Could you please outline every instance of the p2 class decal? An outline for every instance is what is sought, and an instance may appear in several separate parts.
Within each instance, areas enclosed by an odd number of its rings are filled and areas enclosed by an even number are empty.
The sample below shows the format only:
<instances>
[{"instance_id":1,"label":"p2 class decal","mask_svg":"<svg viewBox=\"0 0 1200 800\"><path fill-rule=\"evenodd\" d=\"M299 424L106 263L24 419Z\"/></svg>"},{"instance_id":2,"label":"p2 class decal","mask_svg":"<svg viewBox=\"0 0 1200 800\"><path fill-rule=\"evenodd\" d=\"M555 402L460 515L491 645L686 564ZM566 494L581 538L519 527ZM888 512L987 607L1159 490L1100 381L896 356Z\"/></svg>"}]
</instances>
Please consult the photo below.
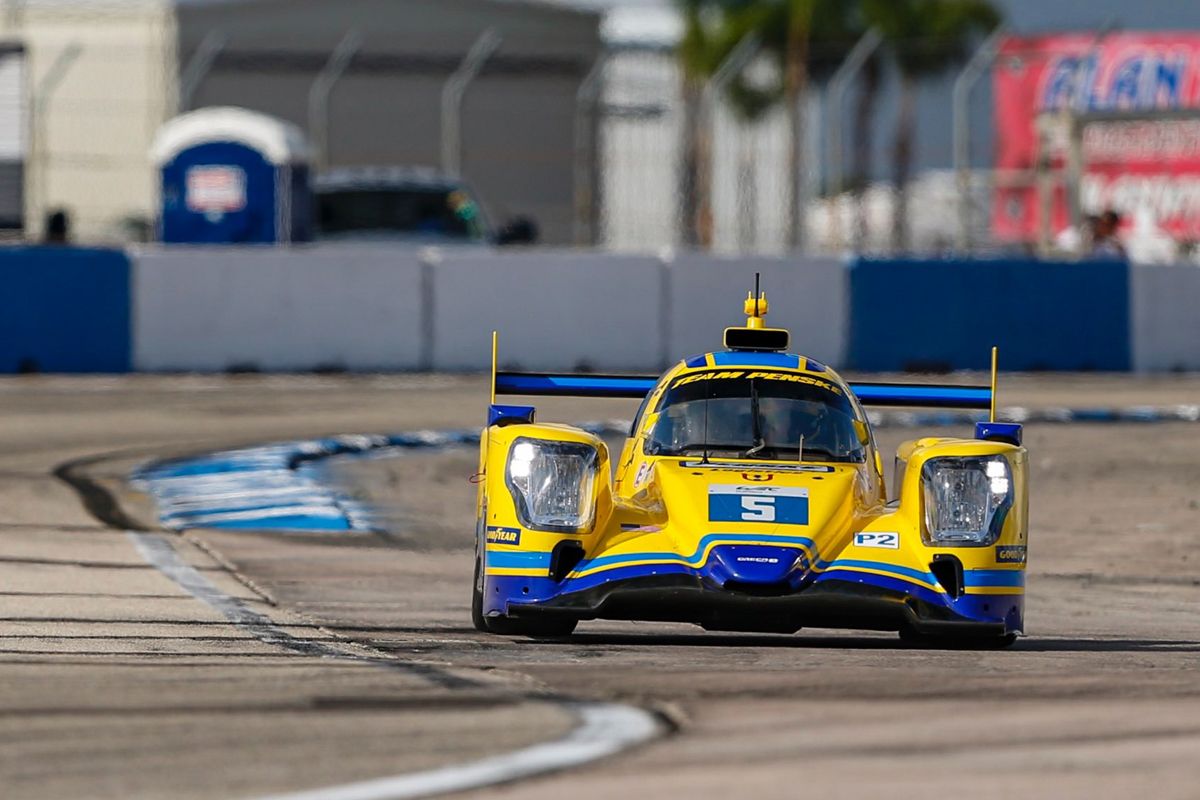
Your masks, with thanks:
<instances>
[{"instance_id":1,"label":"p2 class decal","mask_svg":"<svg viewBox=\"0 0 1200 800\"><path fill-rule=\"evenodd\" d=\"M995 558L998 563L1025 564L1027 559L1027 550L1026 546L1020 545L1001 545L995 547Z\"/></svg>"},{"instance_id":2,"label":"p2 class decal","mask_svg":"<svg viewBox=\"0 0 1200 800\"><path fill-rule=\"evenodd\" d=\"M885 549L891 549L895 550L899 548L899 534L896 532L861 532L854 535L854 544L859 547Z\"/></svg>"},{"instance_id":3,"label":"p2 class decal","mask_svg":"<svg viewBox=\"0 0 1200 800\"><path fill-rule=\"evenodd\" d=\"M786 525L807 525L809 520L809 500L807 488L757 485L750 486L736 485L710 485L708 494L709 522L727 522L762 523Z\"/></svg>"}]
</instances>

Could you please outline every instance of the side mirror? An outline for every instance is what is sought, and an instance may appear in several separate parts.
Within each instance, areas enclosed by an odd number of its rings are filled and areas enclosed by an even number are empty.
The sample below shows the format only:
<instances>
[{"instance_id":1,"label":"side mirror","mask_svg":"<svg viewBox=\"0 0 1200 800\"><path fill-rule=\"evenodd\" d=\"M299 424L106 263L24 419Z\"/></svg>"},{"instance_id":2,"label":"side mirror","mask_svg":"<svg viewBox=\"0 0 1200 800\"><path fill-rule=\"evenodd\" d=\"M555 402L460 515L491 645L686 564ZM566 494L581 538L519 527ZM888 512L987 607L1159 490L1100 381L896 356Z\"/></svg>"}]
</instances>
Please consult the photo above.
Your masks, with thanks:
<instances>
[{"instance_id":1,"label":"side mirror","mask_svg":"<svg viewBox=\"0 0 1200 800\"><path fill-rule=\"evenodd\" d=\"M853 423L859 442L865 447L869 445L870 441L870 434L868 424L862 421L854 420Z\"/></svg>"},{"instance_id":2,"label":"side mirror","mask_svg":"<svg viewBox=\"0 0 1200 800\"><path fill-rule=\"evenodd\" d=\"M495 243L500 246L515 245L531 245L536 243L539 237L539 231L536 224L530 217L515 217L507 222L498 232L495 239Z\"/></svg>"}]
</instances>

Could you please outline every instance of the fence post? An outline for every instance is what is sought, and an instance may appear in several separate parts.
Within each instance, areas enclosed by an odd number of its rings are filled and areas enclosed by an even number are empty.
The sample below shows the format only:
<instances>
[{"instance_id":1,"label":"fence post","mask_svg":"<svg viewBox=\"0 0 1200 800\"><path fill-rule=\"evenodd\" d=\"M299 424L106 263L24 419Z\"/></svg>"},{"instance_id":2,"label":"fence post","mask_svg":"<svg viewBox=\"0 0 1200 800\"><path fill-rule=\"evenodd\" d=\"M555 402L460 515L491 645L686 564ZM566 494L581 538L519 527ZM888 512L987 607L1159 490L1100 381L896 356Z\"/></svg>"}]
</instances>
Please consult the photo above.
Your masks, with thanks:
<instances>
[{"instance_id":1,"label":"fence post","mask_svg":"<svg viewBox=\"0 0 1200 800\"><path fill-rule=\"evenodd\" d=\"M442 168L448 175L461 176L463 151L462 122L462 106L466 90L488 60L500 46L502 39L493 29L488 29L476 40L456 69L447 80L442 90L441 109Z\"/></svg>"},{"instance_id":2,"label":"fence post","mask_svg":"<svg viewBox=\"0 0 1200 800\"><path fill-rule=\"evenodd\" d=\"M828 152L828 171L829 181L828 190L832 200L830 215L831 239L835 251L842 248L841 222L839 207L840 196L845 188L842 113L846 91L871 56L878 48L883 38L877 28L871 28L857 42L830 79L827 91L828 101L826 133Z\"/></svg>"},{"instance_id":3,"label":"fence post","mask_svg":"<svg viewBox=\"0 0 1200 800\"><path fill-rule=\"evenodd\" d=\"M970 127L969 106L972 89L996 58L1001 42L1007 34L1007 28L1001 25L985 40L956 78L953 87L952 95L953 131L953 157L959 198L957 247L960 252L969 252L973 245L971 232L972 214L970 175Z\"/></svg>"},{"instance_id":4,"label":"fence post","mask_svg":"<svg viewBox=\"0 0 1200 800\"><path fill-rule=\"evenodd\" d=\"M329 132L329 101L336 84L344 74L362 44L362 37L357 30L349 30L332 51L328 60L311 85L308 100L309 130L314 156L314 166L317 171L329 166L330 145Z\"/></svg>"},{"instance_id":5,"label":"fence post","mask_svg":"<svg viewBox=\"0 0 1200 800\"><path fill-rule=\"evenodd\" d=\"M32 172L36 179L32 182L34 190L26 201L27 213L26 227L27 233L32 221L41 232L42 218L46 210L48 193L48 132L46 114L51 98L83 51L83 47L77 42L72 42L62 49L34 88L29 101L30 111L29 122L31 130L30 145L33 155L32 161L34 165Z\"/></svg>"},{"instance_id":6,"label":"fence post","mask_svg":"<svg viewBox=\"0 0 1200 800\"><path fill-rule=\"evenodd\" d=\"M191 109L194 95L204 79L209 73L227 43L227 37L222 31L212 30L205 35L182 72L179 81L179 95L176 112L181 113Z\"/></svg>"},{"instance_id":7,"label":"fence post","mask_svg":"<svg viewBox=\"0 0 1200 800\"><path fill-rule=\"evenodd\" d=\"M700 220L698 227L702 234L701 243L712 249L715 231L713 216L713 199L715 192L714 154L716 111L718 97L729 85L753 60L759 52L761 41L757 34L752 33L742 38L715 71L705 86L701 96L700 149L699 167L702 173L695 182L700 193L697 212Z\"/></svg>"},{"instance_id":8,"label":"fence post","mask_svg":"<svg viewBox=\"0 0 1200 800\"><path fill-rule=\"evenodd\" d=\"M604 72L607 62L607 54L601 53L579 86L576 97L575 110L574 194L575 202L574 239L577 246L594 246L597 242L597 162L599 155L596 107L603 85Z\"/></svg>"}]
</instances>

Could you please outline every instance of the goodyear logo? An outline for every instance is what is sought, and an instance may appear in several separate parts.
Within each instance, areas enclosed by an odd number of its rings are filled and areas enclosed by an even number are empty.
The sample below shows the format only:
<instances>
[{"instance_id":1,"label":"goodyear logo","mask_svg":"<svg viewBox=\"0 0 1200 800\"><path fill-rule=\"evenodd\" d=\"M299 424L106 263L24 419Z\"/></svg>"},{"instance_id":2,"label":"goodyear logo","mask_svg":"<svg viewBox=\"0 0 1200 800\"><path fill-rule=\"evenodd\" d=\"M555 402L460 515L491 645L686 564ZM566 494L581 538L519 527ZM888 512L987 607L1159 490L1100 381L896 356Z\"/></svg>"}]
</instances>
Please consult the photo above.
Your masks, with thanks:
<instances>
[{"instance_id":1,"label":"goodyear logo","mask_svg":"<svg viewBox=\"0 0 1200 800\"><path fill-rule=\"evenodd\" d=\"M995 547L995 555L997 563L1009 563L1022 564L1026 563L1027 553L1027 546L1007 545Z\"/></svg>"},{"instance_id":2,"label":"goodyear logo","mask_svg":"<svg viewBox=\"0 0 1200 800\"><path fill-rule=\"evenodd\" d=\"M496 544L516 546L520 544L520 538L521 532L518 528L488 527L486 534L486 541L490 544Z\"/></svg>"}]
</instances>

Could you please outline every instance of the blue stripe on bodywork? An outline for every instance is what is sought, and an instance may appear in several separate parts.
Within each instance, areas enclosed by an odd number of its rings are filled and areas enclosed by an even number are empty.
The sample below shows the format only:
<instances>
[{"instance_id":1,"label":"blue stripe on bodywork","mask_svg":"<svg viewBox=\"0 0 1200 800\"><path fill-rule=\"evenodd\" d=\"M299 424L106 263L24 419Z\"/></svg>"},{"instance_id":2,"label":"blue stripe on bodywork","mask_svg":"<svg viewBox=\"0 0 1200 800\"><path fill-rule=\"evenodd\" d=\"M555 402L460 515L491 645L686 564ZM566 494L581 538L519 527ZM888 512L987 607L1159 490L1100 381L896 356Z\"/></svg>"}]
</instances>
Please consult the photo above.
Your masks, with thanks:
<instances>
[{"instance_id":1,"label":"blue stripe on bodywork","mask_svg":"<svg viewBox=\"0 0 1200 800\"><path fill-rule=\"evenodd\" d=\"M715 366L732 367L773 367L789 369L799 369L799 356L794 354L776 353L766 353L742 351L712 353Z\"/></svg>"},{"instance_id":2,"label":"blue stripe on bodywork","mask_svg":"<svg viewBox=\"0 0 1200 800\"><path fill-rule=\"evenodd\" d=\"M1025 570L996 570L972 569L964 571L964 582L967 587L985 587L989 586L1002 587L1025 587Z\"/></svg>"},{"instance_id":3,"label":"blue stripe on bodywork","mask_svg":"<svg viewBox=\"0 0 1200 800\"><path fill-rule=\"evenodd\" d=\"M551 552L536 551L512 552L487 550L486 555L486 564L488 568L507 569L549 569L551 558Z\"/></svg>"},{"instance_id":4,"label":"blue stripe on bodywork","mask_svg":"<svg viewBox=\"0 0 1200 800\"><path fill-rule=\"evenodd\" d=\"M938 583L935 577L929 572L881 562L847 559L837 559L828 565L828 570L835 570L839 567L855 567L861 569L871 569L886 572L936 585Z\"/></svg>"},{"instance_id":5,"label":"blue stripe on bodywork","mask_svg":"<svg viewBox=\"0 0 1200 800\"><path fill-rule=\"evenodd\" d=\"M816 578L815 584L827 581L840 581L877 586L911 595L934 605L941 606L949 606L949 598L945 593L937 592L899 577L894 578L875 574L832 568Z\"/></svg>"}]
</instances>

